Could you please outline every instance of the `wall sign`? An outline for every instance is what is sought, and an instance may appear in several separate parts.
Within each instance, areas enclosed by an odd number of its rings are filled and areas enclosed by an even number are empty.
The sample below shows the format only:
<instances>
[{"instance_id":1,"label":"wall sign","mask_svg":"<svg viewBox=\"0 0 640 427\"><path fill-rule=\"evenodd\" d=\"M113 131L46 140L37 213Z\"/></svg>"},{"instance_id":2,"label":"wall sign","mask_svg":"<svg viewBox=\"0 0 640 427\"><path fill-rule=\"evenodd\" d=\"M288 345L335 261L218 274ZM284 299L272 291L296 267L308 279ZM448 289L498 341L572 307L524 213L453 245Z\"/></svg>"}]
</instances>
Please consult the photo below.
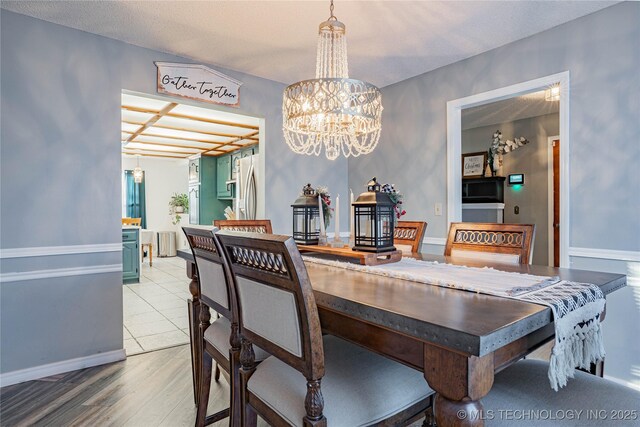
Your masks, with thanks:
<instances>
[{"instance_id":1,"label":"wall sign","mask_svg":"<svg viewBox=\"0 0 640 427\"><path fill-rule=\"evenodd\" d=\"M243 83L203 65L162 62L155 62L157 69L157 89L159 93L165 93L195 100L235 107L240 107L240 94L239 89Z\"/></svg>"},{"instance_id":2,"label":"wall sign","mask_svg":"<svg viewBox=\"0 0 640 427\"><path fill-rule=\"evenodd\" d=\"M483 175L487 160L487 152L478 152L472 153L462 154L462 178L469 178L482 177Z\"/></svg>"}]
</instances>

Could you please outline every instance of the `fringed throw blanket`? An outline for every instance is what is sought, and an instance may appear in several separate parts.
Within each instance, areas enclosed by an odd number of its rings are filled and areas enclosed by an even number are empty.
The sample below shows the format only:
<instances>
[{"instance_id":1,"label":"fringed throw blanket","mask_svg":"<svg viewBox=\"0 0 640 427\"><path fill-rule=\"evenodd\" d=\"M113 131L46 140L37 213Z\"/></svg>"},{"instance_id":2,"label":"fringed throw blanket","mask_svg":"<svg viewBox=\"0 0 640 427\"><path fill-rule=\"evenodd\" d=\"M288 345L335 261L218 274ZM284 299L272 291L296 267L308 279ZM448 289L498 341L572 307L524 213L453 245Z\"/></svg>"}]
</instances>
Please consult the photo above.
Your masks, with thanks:
<instances>
[{"instance_id":1,"label":"fringed throw blanket","mask_svg":"<svg viewBox=\"0 0 640 427\"><path fill-rule=\"evenodd\" d=\"M557 277L549 277L501 271L486 267L478 268L415 260L410 258L405 258L396 263L374 266L366 266L344 262L304 256L305 261L433 285L471 291L545 305L551 308L555 324L555 341L550 360L549 378L552 388L557 391L559 387L564 387L568 379L573 377L576 367L589 368L590 364L603 359L605 354L600 323L600 315L604 309L605 299L601 290L595 285L561 280Z\"/></svg>"},{"instance_id":2,"label":"fringed throw blanket","mask_svg":"<svg viewBox=\"0 0 640 427\"><path fill-rule=\"evenodd\" d=\"M591 363L596 363L605 357L605 353L600 322L600 315L605 307L605 298L600 288L592 284L563 281L558 282L546 288L523 294L515 299L546 305L552 309L555 326L555 342L550 359L549 378L552 388L556 391L567 384L568 378L573 378L576 367L588 369Z\"/></svg>"}]
</instances>

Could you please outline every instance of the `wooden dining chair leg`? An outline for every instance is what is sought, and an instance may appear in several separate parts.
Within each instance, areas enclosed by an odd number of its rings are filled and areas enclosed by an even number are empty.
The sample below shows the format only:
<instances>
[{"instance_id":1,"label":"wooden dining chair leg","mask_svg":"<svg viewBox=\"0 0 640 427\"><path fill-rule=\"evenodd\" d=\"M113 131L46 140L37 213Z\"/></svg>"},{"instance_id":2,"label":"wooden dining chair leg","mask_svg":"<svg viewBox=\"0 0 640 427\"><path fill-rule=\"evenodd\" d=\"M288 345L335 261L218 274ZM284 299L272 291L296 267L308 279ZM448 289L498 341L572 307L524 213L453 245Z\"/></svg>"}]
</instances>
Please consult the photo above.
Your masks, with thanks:
<instances>
[{"instance_id":1,"label":"wooden dining chair leg","mask_svg":"<svg viewBox=\"0 0 640 427\"><path fill-rule=\"evenodd\" d=\"M199 398L197 410L196 426L204 426L205 424L206 415L209 397L212 373L212 356L205 351L202 357L202 368L200 382Z\"/></svg>"},{"instance_id":2,"label":"wooden dining chair leg","mask_svg":"<svg viewBox=\"0 0 640 427\"><path fill-rule=\"evenodd\" d=\"M241 398L241 406L240 410L241 414L241 427L257 427L257 413L252 409L248 403L247 388L246 389L247 383L249 378L253 372L253 369L248 372L242 369L240 370L241 392L240 390Z\"/></svg>"},{"instance_id":3,"label":"wooden dining chair leg","mask_svg":"<svg viewBox=\"0 0 640 427\"><path fill-rule=\"evenodd\" d=\"M216 383L219 382L221 372L218 364L216 362L215 370L214 379Z\"/></svg>"},{"instance_id":4,"label":"wooden dining chair leg","mask_svg":"<svg viewBox=\"0 0 640 427\"><path fill-rule=\"evenodd\" d=\"M241 427L257 427L257 413L252 409L248 403L248 393L247 386L249 379L255 370L255 355L252 344L245 339L242 339L240 357L240 362L241 366L239 374L240 374L240 387L241 403L240 401L241 423Z\"/></svg>"},{"instance_id":5,"label":"wooden dining chair leg","mask_svg":"<svg viewBox=\"0 0 640 427\"><path fill-rule=\"evenodd\" d=\"M433 410L433 398L430 400L432 401L431 405L427 410L425 413L425 417L423 422L422 427L436 427L435 416Z\"/></svg>"},{"instance_id":6,"label":"wooden dining chair leg","mask_svg":"<svg viewBox=\"0 0 640 427\"><path fill-rule=\"evenodd\" d=\"M149 253L149 257L150 267L152 267L153 257L153 244L149 244L148 249Z\"/></svg>"}]
</instances>

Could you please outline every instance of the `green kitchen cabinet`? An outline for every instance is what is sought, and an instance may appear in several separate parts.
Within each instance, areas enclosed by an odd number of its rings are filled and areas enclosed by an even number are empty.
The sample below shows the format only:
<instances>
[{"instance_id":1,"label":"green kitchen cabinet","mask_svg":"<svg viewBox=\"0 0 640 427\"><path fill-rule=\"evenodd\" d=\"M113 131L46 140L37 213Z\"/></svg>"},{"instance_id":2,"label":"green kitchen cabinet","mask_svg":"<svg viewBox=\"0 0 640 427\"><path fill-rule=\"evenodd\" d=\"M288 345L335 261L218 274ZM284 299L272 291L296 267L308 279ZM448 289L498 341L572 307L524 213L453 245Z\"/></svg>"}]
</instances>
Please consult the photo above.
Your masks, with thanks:
<instances>
[{"instance_id":1,"label":"green kitchen cabinet","mask_svg":"<svg viewBox=\"0 0 640 427\"><path fill-rule=\"evenodd\" d=\"M196 183L200 182L200 158L194 158L189 160L189 183Z\"/></svg>"},{"instance_id":2,"label":"green kitchen cabinet","mask_svg":"<svg viewBox=\"0 0 640 427\"><path fill-rule=\"evenodd\" d=\"M212 225L214 220L224 218L224 209L231 205L231 201L219 200L218 195L219 178L218 157L208 156L197 156L189 160L189 188L188 192L189 202L189 223L197 225Z\"/></svg>"},{"instance_id":3,"label":"green kitchen cabinet","mask_svg":"<svg viewBox=\"0 0 640 427\"><path fill-rule=\"evenodd\" d=\"M200 218L199 220L200 210L200 205L199 201L200 191L200 184L196 183L189 186L188 194L189 204L189 224L200 224Z\"/></svg>"},{"instance_id":4,"label":"green kitchen cabinet","mask_svg":"<svg viewBox=\"0 0 640 427\"><path fill-rule=\"evenodd\" d=\"M232 179L232 154L227 154L217 158L217 199L233 199L233 185L226 183Z\"/></svg>"},{"instance_id":5,"label":"green kitchen cabinet","mask_svg":"<svg viewBox=\"0 0 640 427\"><path fill-rule=\"evenodd\" d=\"M132 283L138 283L140 276L140 262L139 229L135 228L122 229L122 252L123 274L123 284Z\"/></svg>"}]
</instances>

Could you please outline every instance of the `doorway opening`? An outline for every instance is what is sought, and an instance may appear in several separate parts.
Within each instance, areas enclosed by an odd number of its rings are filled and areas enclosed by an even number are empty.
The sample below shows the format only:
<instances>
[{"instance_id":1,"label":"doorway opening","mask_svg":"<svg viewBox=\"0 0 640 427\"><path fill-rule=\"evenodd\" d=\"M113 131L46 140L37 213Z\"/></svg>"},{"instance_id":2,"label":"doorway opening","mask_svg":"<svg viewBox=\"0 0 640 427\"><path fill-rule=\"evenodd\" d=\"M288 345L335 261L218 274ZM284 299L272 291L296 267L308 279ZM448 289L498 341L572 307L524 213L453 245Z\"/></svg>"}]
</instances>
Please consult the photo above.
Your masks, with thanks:
<instances>
[{"instance_id":1,"label":"doorway opening","mask_svg":"<svg viewBox=\"0 0 640 427\"><path fill-rule=\"evenodd\" d=\"M213 221L233 218L264 217L264 168L264 119L231 111L225 107L217 108L205 103L162 96L123 91L121 105L122 196L120 202L123 217L142 216L142 227L123 227L123 248L128 245L136 249L123 251L123 271L123 282L123 325L124 347L127 355L136 354L189 343L187 299L191 298L184 260L176 256L178 250L188 250L189 246L182 230L183 226L213 226ZM241 165L251 163L251 203L240 203L240 185L249 178L241 176ZM141 169L141 183L134 180L134 170Z\"/></svg>"},{"instance_id":2,"label":"doorway opening","mask_svg":"<svg viewBox=\"0 0 640 427\"><path fill-rule=\"evenodd\" d=\"M547 242L553 235L553 224L559 225L559 219L554 222L548 215L549 210L554 211L553 193L548 192L549 183L553 183L552 157L548 156L548 138L559 133L559 101L548 100L545 91L538 91L462 110L462 155L465 160L463 170L462 222L477 222L523 224L536 224L533 239L532 263L540 265L549 265L549 248L554 249Z\"/></svg>"},{"instance_id":3,"label":"doorway opening","mask_svg":"<svg viewBox=\"0 0 640 427\"><path fill-rule=\"evenodd\" d=\"M542 91L548 93L553 91L553 95L559 100L558 112L559 116L558 136L562 143L558 149L559 185L558 221L551 224L563 224L558 230L558 250L553 252L559 256L559 263L561 267L568 267L569 263L568 249L569 245L569 97L569 71L560 73L506 87L451 101L447 103L447 184L448 223L462 221L462 170L461 166L463 131L462 118L464 110L531 94ZM505 135L505 139L512 139L521 135ZM544 260L535 263L548 264L548 259L546 255ZM547 222L547 214L542 222ZM547 232L543 230L546 240Z\"/></svg>"}]
</instances>

